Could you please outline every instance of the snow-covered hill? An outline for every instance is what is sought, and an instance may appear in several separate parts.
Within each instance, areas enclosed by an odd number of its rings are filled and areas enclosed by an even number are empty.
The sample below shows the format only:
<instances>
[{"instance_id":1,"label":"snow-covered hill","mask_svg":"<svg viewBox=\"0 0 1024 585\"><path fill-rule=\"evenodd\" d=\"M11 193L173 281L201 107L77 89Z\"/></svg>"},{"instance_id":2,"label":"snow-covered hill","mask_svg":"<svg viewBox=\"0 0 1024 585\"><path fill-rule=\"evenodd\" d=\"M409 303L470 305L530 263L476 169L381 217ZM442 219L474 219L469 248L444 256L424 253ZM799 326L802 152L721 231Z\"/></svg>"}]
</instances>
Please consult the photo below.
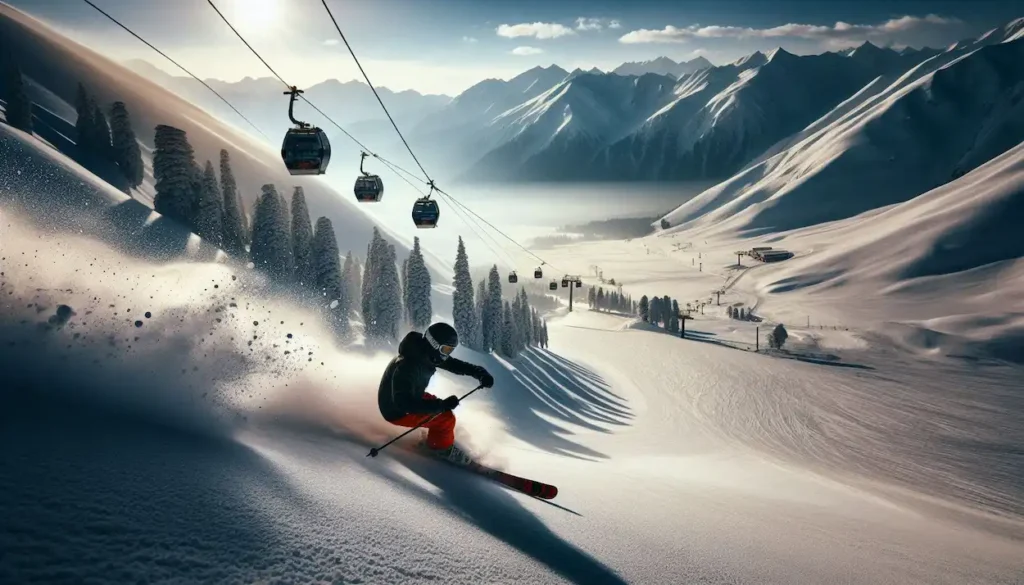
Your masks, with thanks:
<instances>
[{"instance_id":1,"label":"snow-covered hill","mask_svg":"<svg viewBox=\"0 0 1024 585\"><path fill-rule=\"evenodd\" d=\"M185 130L199 162L218 159L220 148L228 149L241 195L250 211L263 183L275 183L281 192L289 193L292 185L303 185L313 218L326 215L333 221L341 249L363 250L375 224L356 204L350 193L340 194L318 178L292 178L281 163L278 146L253 137L254 131L236 118L238 126L223 122L189 102L87 48L67 39L46 25L5 4L0 3L0 45L19 54L19 63L27 78L30 97L41 109L37 109L38 132L52 145L74 156L74 98L80 81L101 105L118 100L126 103L136 133L146 153L151 151L155 125L168 124ZM346 159L345 154L359 152L340 142L331 165L340 174L358 167L358 156ZM134 195L151 204L151 185ZM151 177L151 164L147 164L147 176Z\"/></svg>"},{"instance_id":2,"label":"snow-covered hill","mask_svg":"<svg viewBox=\"0 0 1024 585\"><path fill-rule=\"evenodd\" d=\"M641 76L648 73L671 76L678 78L715 65L703 57L699 56L689 61L677 62L667 57L662 56L652 60L637 62L627 62L614 69L611 73L627 76Z\"/></svg>"}]
</instances>

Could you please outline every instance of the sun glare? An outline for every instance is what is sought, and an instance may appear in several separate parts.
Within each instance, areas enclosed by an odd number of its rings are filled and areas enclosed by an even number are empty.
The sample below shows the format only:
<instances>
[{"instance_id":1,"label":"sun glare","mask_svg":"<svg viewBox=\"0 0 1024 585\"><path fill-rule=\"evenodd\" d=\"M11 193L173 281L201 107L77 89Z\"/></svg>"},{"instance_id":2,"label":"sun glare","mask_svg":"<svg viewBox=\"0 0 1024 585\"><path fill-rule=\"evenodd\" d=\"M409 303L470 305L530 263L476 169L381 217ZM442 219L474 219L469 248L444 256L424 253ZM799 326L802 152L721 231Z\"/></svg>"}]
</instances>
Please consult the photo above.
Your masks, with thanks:
<instances>
[{"instance_id":1,"label":"sun glare","mask_svg":"<svg viewBox=\"0 0 1024 585\"><path fill-rule=\"evenodd\" d=\"M263 32L273 25L280 16L280 0L236 0L234 13L240 27L253 32Z\"/></svg>"}]
</instances>

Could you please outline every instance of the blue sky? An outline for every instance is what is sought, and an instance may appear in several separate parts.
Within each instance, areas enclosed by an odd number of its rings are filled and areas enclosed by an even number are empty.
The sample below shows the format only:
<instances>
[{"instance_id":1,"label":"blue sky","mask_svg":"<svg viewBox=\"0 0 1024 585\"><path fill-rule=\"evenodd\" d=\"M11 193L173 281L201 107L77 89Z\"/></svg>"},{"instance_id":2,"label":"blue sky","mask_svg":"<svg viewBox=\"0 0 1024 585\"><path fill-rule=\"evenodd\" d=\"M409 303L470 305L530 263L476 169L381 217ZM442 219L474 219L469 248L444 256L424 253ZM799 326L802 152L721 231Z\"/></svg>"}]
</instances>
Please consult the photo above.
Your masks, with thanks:
<instances>
[{"instance_id":1,"label":"blue sky","mask_svg":"<svg viewBox=\"0 0 1024 585\"><path fill-rule=\"evenodd\" d=\"M395 89L454 94L487 77L508 78L537 65L611 69L623 62L650 59L663 55L679 60L702 55L719 65L752 52L781 46L794 53L816 53L855 45L869 39L879 45L944 46L1024 15L1016 1L974 1L714 0L327 0L374 83ZM213 0L244 35L289 82L306 86L327 78L352 79L359 75L328 19L319 0ZM198 75L234 81L245 76L265 76L269 73L228 30L204 0L92 0ZM94 11L77 0L5 0L93 48L119 59L143 58L176 74L180 72Z\"/></svg>"}]
</instances>

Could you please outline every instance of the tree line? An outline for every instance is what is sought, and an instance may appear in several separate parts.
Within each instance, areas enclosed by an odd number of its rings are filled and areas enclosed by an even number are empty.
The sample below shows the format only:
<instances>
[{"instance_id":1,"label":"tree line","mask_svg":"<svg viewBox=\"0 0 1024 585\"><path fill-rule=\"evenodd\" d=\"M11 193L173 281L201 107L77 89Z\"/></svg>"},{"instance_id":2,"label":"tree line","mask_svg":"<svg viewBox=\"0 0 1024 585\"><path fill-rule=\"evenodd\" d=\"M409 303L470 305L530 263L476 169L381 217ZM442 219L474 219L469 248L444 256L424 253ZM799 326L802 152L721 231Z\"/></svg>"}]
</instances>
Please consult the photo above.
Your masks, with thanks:
<instances>
[{"instance_id":1,"label":"tree line","mask_svg":"<svg viewBox=\"0 0 1024 585\"><path fill-rule=\"evenodd\" d=\"M217 167L209 159L200 167L185 131L162 123L155 128L153 163L155 211L183 225L209 243L267 275L272 283L285 286L319 308L341 342L353 340L352 319L361 320L367 342L393 343L408 328L423 330L432 322L431 279L417 236L409 256L398 266L395 245L387 241L375 226L363 263L349 251L342 260L331 220L322 216L312 223L302 187L295 186L289 203L271 183L262 186L250 220L237 187L228 150L221 149ZM502 280L496 266L474 287L464 243L460 237L455 262L454 325L466 347L513 357L528 346L548 347L548 328L530 299L546 308L553 300L520 289L511 301L502 298ZM76 144L83 162L110 162L116 165L132 189L141 185L144 173L142 154L125 104L117 100L105 112L80 82L76 98ZM32 132L31 104L25 91L23 76L18 68L10 65L3 70L7 123L24 131Z\"/></svg>"}]
</instances>

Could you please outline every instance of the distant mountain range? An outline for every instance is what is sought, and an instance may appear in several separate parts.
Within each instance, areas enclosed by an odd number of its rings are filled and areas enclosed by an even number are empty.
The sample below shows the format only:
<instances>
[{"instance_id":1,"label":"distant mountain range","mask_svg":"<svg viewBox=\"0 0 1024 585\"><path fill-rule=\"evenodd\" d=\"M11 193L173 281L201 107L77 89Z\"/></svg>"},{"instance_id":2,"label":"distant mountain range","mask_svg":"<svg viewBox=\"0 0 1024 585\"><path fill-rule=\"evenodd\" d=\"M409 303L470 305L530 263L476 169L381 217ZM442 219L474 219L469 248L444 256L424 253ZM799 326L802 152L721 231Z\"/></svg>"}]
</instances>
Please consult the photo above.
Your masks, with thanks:
<instances>
[{"instance_id":1,"label":"distant mountain range","mask_svg":"<svg viewBox=\"0 0 1024 585\"><path fill-rule=\"evenodd\" d=\"M822 118L833 117L864 92L875 91L919 70L937 70L986 45L1020 41L1020 19L977 38L961 41L944 49L884 48L868 43L838 52L798 56L779 48L767 53L757 52L719 67L702 57L680 63L664 56L650 61L624 63L607 74L597 69L567 71L555 65L530 69L509 80L489 79L476 84L454 97L377 89L423 162L444 182L571 181L701 181L725 179L766 156ZM306 88L306 96L356 137L385 155L404 150L368 87L361 82L331 80ZM284 88L274 78L248 79L233 83L206 81L261 127L280 134L289 126ZM171 76L141 60L128 63L132 69L229 120L238 117L193 79ZM334 134L334 127L299 103L296 114Z\"/></svg>"}]
</instances>

